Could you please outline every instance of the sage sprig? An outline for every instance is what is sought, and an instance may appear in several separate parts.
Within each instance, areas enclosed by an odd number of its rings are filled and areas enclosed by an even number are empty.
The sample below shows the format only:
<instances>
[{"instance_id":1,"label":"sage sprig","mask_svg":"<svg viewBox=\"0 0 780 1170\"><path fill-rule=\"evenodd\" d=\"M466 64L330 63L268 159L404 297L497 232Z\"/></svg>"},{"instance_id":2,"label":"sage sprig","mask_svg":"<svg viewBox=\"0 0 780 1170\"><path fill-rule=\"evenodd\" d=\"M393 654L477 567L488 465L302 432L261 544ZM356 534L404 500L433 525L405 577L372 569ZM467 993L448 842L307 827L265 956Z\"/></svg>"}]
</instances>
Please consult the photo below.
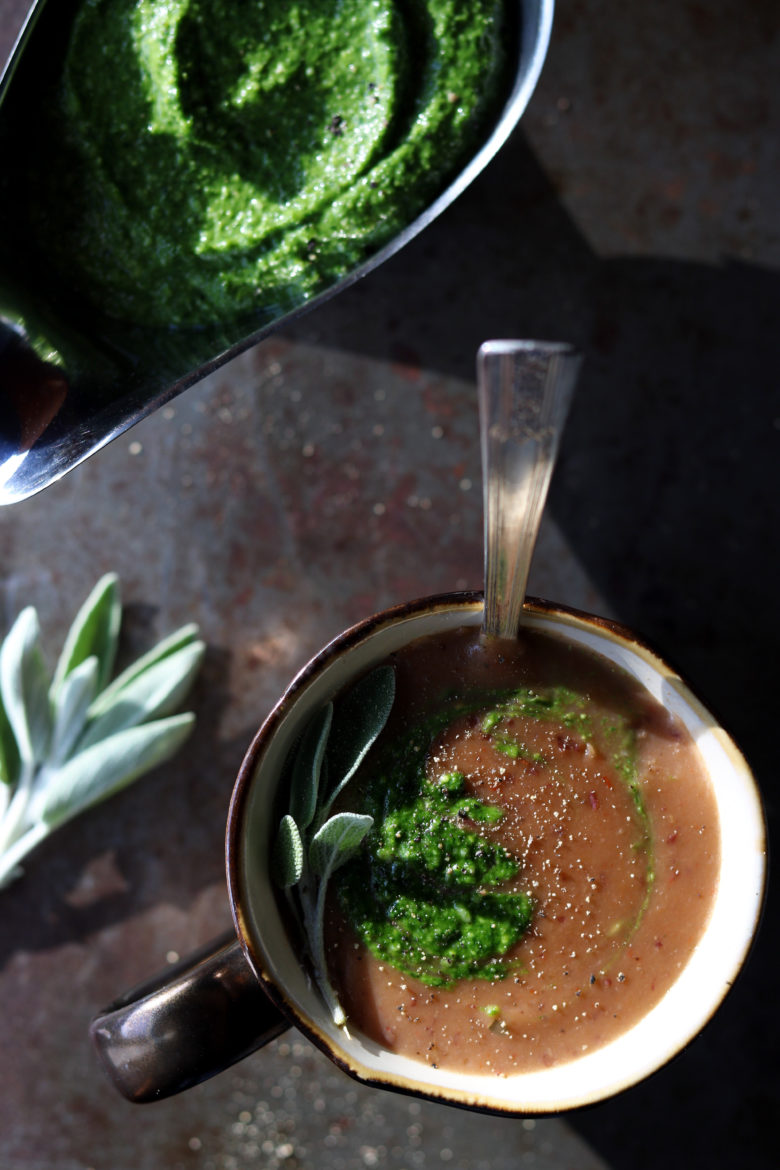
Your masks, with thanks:
<instances>
[{"instance_id":1,"label":"sage sprig","mask_svg":"<svg viewBox=\"0 0 780 1170\"><path fill-rule=\"evenodd\" d=\"M174 754L193 729L194 713L175 714L196 675L205 650L196 625L188 624L163 640L110 682L115 660L121 621L121 604L117 574L107 574L100 579L80 609L69 631L50 679L39 644L40 626L37 611L29 606L20 613L0 646L0 887L20 874L20 861L50 833L88 807L108 797Z\"/></svg>"},{"instance_id":2,"label":"sage sprig","mask_svg":"<svg viewBox=\"0 0 780 1170\"><path fill-rule=\"evenodd\" d=\"M361 679L345 696L324 706L307 724L293 754L289 770L289 812L282 817L274 843L271 865L275 882L286 891L292 910L302 927L315 980L336 1025L343 1027L347 1021L328 974L324 940L326 892L331 876L355 854L374 823L371 816L345 811L331 812L334 804L358 769L387 722L395 695L395 673L391 666L380 666Z\"/></svg>"}]
</instances>

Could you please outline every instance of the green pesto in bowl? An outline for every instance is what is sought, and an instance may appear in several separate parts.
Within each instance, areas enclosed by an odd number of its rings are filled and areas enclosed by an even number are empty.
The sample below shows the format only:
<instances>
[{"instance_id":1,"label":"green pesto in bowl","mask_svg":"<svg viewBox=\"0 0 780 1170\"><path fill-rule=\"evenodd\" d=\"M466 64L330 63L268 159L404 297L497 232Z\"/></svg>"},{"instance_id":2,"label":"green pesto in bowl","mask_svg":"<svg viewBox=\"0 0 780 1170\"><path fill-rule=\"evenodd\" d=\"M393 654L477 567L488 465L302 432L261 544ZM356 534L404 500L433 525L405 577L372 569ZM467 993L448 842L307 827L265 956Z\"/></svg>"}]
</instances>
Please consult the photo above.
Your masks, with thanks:
<instances>
[{"instance_id":1,"label":"green pesto in bowl","mask_svg":"<svg viewBox=\"0 0 780 1170\"><path fill-rule=\"evenodd\" d=\"M35 154L13 181L24 185L28 222L53 278L67 284L72 295L106 315L141 326L192 327L257 315L278 316L313 298L378 251L427 207L468 160L496 118L510 82L505 44L512 44L505 0L404 0L293 0L285 3L255 0L83 0L76 12L51 106L38 134Z\"/></svg>"}]
</instances>

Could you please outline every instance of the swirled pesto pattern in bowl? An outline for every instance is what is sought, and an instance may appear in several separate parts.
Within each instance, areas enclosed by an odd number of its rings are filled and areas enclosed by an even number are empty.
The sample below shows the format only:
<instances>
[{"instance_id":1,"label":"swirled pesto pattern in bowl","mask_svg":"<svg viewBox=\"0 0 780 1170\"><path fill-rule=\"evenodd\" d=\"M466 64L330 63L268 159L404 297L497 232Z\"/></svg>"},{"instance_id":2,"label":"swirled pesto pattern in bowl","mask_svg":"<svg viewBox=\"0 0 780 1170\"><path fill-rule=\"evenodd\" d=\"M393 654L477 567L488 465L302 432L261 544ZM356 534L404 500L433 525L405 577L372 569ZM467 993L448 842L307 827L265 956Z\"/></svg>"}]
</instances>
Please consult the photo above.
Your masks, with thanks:
<instances>
[{"instance_id":1,"label":"swirled pesto pattern in bowl","mask_svg":"<svg viewBox=\"0 0 780 1170\"><path fill-rule=\"evenodd\" d=\"M289 0L85 0L77 15L66 54L61 89L61 152L55 168L59 193L56 203L45 190L38 219L44 241L77 294L111 315L143 325L192 326L248 315L280 315L329 287L386 244L432 202L487 135L504 89L506 28L504 0Z\"/></svg>"}]
</instances>

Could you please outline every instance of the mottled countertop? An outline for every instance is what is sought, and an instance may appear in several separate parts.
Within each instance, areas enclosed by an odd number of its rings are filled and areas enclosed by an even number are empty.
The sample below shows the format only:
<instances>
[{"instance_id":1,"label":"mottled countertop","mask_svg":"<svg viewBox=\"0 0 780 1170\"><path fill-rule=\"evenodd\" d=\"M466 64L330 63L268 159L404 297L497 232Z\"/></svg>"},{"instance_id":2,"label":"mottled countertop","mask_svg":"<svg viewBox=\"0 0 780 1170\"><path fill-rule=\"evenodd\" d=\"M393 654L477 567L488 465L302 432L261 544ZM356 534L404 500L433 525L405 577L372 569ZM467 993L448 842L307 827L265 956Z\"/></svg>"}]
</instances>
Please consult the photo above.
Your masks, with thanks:
<instances>
[{"instance_id":1,"label":"mottled countertop","mask_svg":"<svg viewBox=\"0 0 780 1170\"><path fill-rule=\"evenodd\" d=\"M360 283L199 383L42 494L0 511L0 630L29 602L39 607L45 650L53 658L71 615L102 572L118 571L125 603L123 654L137 654L183 621L198 621L209 650L192 698L198 730L176 760L58 832L31 857L23 877L0 894L0 1164L4 1170L239 1170L249 1167L456 1167L460 1170L740 1167L755 1170L777 1164L778 1028L772 1006L777 983L777 890L770 891L764 927L747 969L710 1027L673 1065L619 1098L565 1119L510 1121L422 1103L352 1083L294 1031L209 1083L168 1101L136 1108L118 1097L93 1059L86 1034L92 1014L126 987L229 927L223 845L228 798L244 749L286 683L316 649L351 622L389 603L449 588L480 587L482 566L480 467L473 371L476 347L489 336L554 336L579 342L588 355L555 477L530 586L536 594L615 616L644 633L675 661L720 714L756 768L773 829L777 818L776 749L780 316L778 7L764 0L646 6L634 0L560 0L547 67L518 131L474 185L414 243ZM0 0L0 53L7 54L23 3Z\"/></svg>"}]
</instances>

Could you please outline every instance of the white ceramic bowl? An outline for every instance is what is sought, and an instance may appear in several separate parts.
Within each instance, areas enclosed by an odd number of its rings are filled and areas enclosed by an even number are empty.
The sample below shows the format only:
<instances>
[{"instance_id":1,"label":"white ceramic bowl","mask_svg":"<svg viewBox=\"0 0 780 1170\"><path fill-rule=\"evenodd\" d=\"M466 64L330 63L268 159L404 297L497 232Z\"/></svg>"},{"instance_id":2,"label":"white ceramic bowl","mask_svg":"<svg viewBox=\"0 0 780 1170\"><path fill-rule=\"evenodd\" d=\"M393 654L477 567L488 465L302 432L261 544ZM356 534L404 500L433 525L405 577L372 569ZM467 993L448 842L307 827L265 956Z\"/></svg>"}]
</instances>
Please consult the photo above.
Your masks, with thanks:
<instances>
[{"instance_id":1,"label":"white ceramic bowl","mask_svg":"<svg viewBox=\"0 0 780 1170\"><path fill-rule=\"evenodd\" d=\"M347 1034L333 1024L286 931L268 864L272 837L279 819L277 788L289 750L309 718L352 679L413 639L466 624L479 626L483 602L478 594L451 594L402 605L358 624L327 646L298 675L258 733L244 761L232 798L227 833L228 883L236 928L249 963L280 1010L346 1071L363 1081L487 1111L517 1115L554 1113L596 1102L628 1087L660 1068L697 1035L723 1000L745 960L758 925L764 893L766 862L765 821L754 777L734 742L676 672L631 632L611 622L542 602L527 602L522 621L530 628L559 633L617 663L678 717L695 740L709 775L720 819L720 871L714 906L705 932L673 985L647 1015L612 1042L569 1063L503 1077L464 1074L435 1068L389 1051L357 1033Z\"/></svg>"}]
</instances>

